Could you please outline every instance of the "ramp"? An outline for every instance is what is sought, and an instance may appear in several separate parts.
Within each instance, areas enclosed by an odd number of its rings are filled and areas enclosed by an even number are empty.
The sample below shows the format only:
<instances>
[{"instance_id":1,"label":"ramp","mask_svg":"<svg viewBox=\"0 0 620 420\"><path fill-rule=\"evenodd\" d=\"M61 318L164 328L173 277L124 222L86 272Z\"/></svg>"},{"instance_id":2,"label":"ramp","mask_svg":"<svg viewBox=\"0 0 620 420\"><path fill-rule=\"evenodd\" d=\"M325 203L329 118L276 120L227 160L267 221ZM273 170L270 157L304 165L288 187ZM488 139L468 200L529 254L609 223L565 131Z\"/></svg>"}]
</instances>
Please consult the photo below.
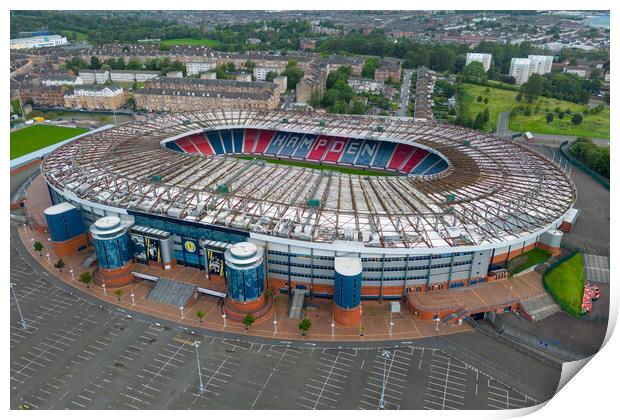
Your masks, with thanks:
<instances>
[{"instance_id":1,"label":"ramp","mask_svg":"<svg viewBox=\"0 0 620 420\"><path fill-rule=\"evenodd\" d=\"M187 306L188 301L192 298L196 290L196 286L191 284L185 283L163 278L159 278L149 293L147 298L153 300L163 303L176 306Z\"/></svg>"},{"instance_id":2,"label":"ramp","mask_svg":"<svg viewBox=\"0 0 620 420\"><path fill-rule=\"evenodd\" d=\"M559 306L552 298L549 294L545 293L545 294L521 301L520 305L529 318L533 321L539 321L549 317L562 310Z\"/></svg>"},{"instance_id":3,"label":"ramp","mask_svg":"<svg viewBox=\"0 0 620 420\"><path fill-rule=\"evenodd\" d=\"M308 290L302 289L293 289L292 294L293 292L293 298L289 313L289 318L296 319L301 319L303 309L304 301L305 296L308 294Z\"/></svg>"}]
</instances>

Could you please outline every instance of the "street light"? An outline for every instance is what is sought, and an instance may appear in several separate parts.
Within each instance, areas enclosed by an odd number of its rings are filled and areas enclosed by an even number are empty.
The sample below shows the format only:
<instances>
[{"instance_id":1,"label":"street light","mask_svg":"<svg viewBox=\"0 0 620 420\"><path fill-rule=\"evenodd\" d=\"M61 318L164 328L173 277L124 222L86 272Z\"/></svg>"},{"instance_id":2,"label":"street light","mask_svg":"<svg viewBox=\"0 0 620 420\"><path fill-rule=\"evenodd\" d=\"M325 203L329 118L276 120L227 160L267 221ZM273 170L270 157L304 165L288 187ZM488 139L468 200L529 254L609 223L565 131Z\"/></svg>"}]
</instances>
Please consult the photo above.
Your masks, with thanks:
<instances>
[{"instance_id":1,"label":"street light","mask_svg":"<svg viewBox=\"0 0 620 420\"><path fill-rule=\"evenodd\" d=\"M21 309L19 305L19 303L13 287L14 285L14 283L10 282L10 287L13 294L17 309L21 319L22 328L25 329L27 328L27 325L25 320L22 314Z\"/></svg>"},{"instance_id":2,"label":"street light","mask_svg":"<svg viewBox=\"0 0 620 420\"><path fill-rule=\"evenodd\" d=\"M48 252L46 255L48 262L48 264L51 264L50 254Z\"/></svg>"},{"instance_id":3,"label":"street light","mask_svg":"<svg viewBox=\"0 0 620 420\"><path fill-rule=\"evenodd\" d=\"M389 326L390 326L389 330L389 334L391 338L392 336L392 328L394 324L394 323L390 321Z\"/></svg>"},{"instance_id":4,"label":"street light","mask_svg":"<svg viewBox=\"0 0 620 420\"><path fill-rule=\"evenodd\" d=\"M335 323L332 322L331 324L332 332L332 339L334 339L334 333Z\"/></svg>"},{"instance_id":5,"label":"street light","mask_svg":"<svg viewBox=\"0 0 620 420\"><path fill-rule=\"evenodd\" d=\"M273 320L274 330L274 336L276 335L277 327L277 320Z\"/></svg>"},{"instance_id":6,"label":"street light","mask_svg":"<svg viewBox=\"0 0 620 420\"><path fill-rule=\"evenodd\" d=\"M183 306L179 306L179 307L181 314L181 319L184 319L184 308Z\"/></svg>"},{"instance_id":7,"label":"street light","mask_svg":"<svg viewBox=\"0 0 620 420\"><path fill-rule=\"evenodd\" d=\"M227 324L226 326L226 314L222 314L222 316L224 324L224 328L226 328Z\"/></svg>"},{"instance_id":8,"label":"street light","mask_svg":"<svg viewBox=\"0 0 620 420\"><path fill-rule=\"evenodd\" d=\"M133 289L132 287L130 296L132 301L132 306L135 306L135 295Z\"/></svg>"},{"instance_id":9,"label":"street light","mask_svg":"<svg viewBox=\"0 0 620 420\"><path fill-rule=\"evenodd\" d=\"M438 332L440 331L439 326L440 319L438 316L436 319L435 317L436 324L435 331Z\"/></svg>"},{"instance_id":10,"label":"street light","mask_svg":"<svg viewBox=\"0 0 620 420\"><path fill-rule=\"evenodd\" d=\"M105 283L102 283L102 285L103 291L105 296L107 296L106 287Z\"/></svg>"},{"instance_id":11,"label":"street light","mask_svg":"<svg viewBox=\"0 0 620 420\"><path fill-rule=\"evenodd\" d=\"M198 346L200 345L200 341L194 341L193 345L195 348L198 369L199 383L199 390L201 394L204 392L204 387L202 379L201 369L199 356L198 351Z\"/></svg>"},{"instance_id":12,"label":"street light","mask_svg":"<svg viewBox=\"0 0 620 420\"><path fill-rule=\"evenodd\" d=\"M509 289L509 292L507 302L508 300L507 304L510 300L511 295L513 288L512 284Z\"/></svg>"},{"instance_id":13,"label":"street light","mask_svg":"<svg viewBox=\"0 0 620 420\"><path fill-rule=\"evenodd\" d=\"M389 351L387 350L383 350L382 355L384 359L384 373L383 377L381 394L379 402L379 409L383 409L385 405L385 389L387 381L387 360L390 359L391 355Z\"/></svg>"},{"instance_id":14,"label":"street light","mask_svg":"<svg viewBox=\"0 0 620 420\"><path fill-rule=\"evenodd\" d=\"M74 271L75 270L71 269L69 271L71 275L72 280L74 280Z\"/></svg>"}]
</instances>

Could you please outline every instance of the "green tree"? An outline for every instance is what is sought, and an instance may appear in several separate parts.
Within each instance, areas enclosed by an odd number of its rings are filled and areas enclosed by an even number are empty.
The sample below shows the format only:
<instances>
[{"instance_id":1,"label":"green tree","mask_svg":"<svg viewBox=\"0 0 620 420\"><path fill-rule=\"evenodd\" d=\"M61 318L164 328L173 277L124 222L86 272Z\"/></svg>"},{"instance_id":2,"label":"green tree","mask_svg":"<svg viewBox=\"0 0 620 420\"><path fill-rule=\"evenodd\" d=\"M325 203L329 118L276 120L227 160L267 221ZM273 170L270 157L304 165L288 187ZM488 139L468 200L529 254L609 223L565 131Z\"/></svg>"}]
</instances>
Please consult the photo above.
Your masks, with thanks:
<instances>
[{"instance_id":1,"label":"green tree","mask_svg":"<svg viewBox=\"0 0 620 420\"><path fill-rule=\"evenodd\" d=\"M252 313L247 313L243 319L243 323L244 325L246 330L247 330L252 326L255 321L255 319Z\"/></svg>"},{"instance_id":2,"label":"green tree","mask_svg":"<svg viewBox=\"0 0 620 420\"><path fill-rule=\"evenodd\" d=\"M233 62L229 62L225 64L226 68L226 71L229 72L234 72L236 71L236 67L234 63Z\"/></svg>"},{"instance_id":3,"label":"green tree","mask_svg":"<svg viewBox=\"0 0 620 420\"><path fill-rule=\"evenodd\" d=\"M128 62L126 66L127 69L130 70L142 70L143 68L143 64L136 58L131 58Z\"/></svg>"},{"instance_id":4,"label":"green tree","mask_svg":"<svg viewBox=\"0 0 620 420\"><path fill-rule=\"evenodd\" d=\"M302 336L306 336L305 335L310 329L312 325L311 320L307 318L304 318L300 323L299 321L298 327L302 334Z\"/></svg>"},{"instance_id":5,"label":"green tree","mask_svg":"<svg viewBox=\"0 0 620 420\"><path fill-rule=\"evenodd\" d=\"M203 317L204 319L205 314L202 310L198 310L196 313L196 315L199 321L199 323L202 323Z\"/></svg>"},{"instance_id":6,"label":"green tree","mask_svg":"<svg viewBox=\"0 0 620 420\"><path fill-rule=\"evenodd\" d=\"M547 112L546 119L547 123L552 123L554 120L554 113L550 112L548 114Z\"/></svg>"},{"instance_id":7,"label":"green tree","mask_svg":"<svg viewBox=\"0 0 620 420\"><path fill-rule=\"evenodd\" d=\"M581 123L583 120L583 118L581 114L577 113L574 116L573 114L572 120L571 118L572 123L576 125L581 124Z\"/></svg>"},{"instance_id":8,"label":"green tree","mask_svg":"<svg viewBox=\"0 0 620 420\"><path fill-rule=\"evenodd\" d=\"M42 243L38 241L35 241L33 245L34 250L39 252L39 255L42 256L42 251L44 247Z\"/></svg>"},{"instance_id":9,"label":"green tree","mask_svg":"<svg viewBox=\"0 0 620 420\"><path fill-rule=\"evenodd\" d=\"M477 61L473 61L465 66L461 72L461 76L464 81L476 83L481 84L487 84L487 76L482 63Z\"/></svg>"},{"instance_id":10,"label":"green tree","mask_svg":"<svg viewBox=\"0 0 620 420\"><path fill-rule=\"evenodd\" d=\"M287 77L287 85L288 89L294 89L299 82L303 77L304 73L298 66L296 61L290 60L285 69L281 74Z\"/></svg>"},{"instance_id":11,"label":"green tree","mask_svg":"<svg viewBox=\"0 0 620 420\"><path fill-rule=\"evenodd\" d=\"M90 285L92 281L92 277L90 273L90 272L87 271L80 274L79 279L80 282L85 284L87 288L90 288Z\"/></svg>"},{"instance_id":12,"label":"green tree","mask_svg":"<svg viewBox=\"0 0 620 420\"><path fill-rule=\"evenodd\" d=\"M482 102L482 98L483 100L482 96L478 96L477 98L477 102Z\"/></svg>"},{"instance_id":13,"label":"green tree","mask_svg":"<svg viewBox=\"0 0 620 420\"><path fill-rule=\"evenodd\" d=\"M65 265L65 263L62 258L59 258L54 265L55 268L59 269L60 272L62 272L62 269Z\"/></svg>"},{"instance_id":14,"label":"green tree","mask_svg":"<svg viewBox=\"0 0 620 420\"><path fill-rule=\"evenodd\" d=\"M95 56L92 56L90 59L90 64L89 68L93 70L101 69L102 64L99 58Z\"/></svg>"},{"instance_id":15,"label":"green tree","mask_svg":"<svg viewBox=\"0 0 620 420\"><path fill-rule=\"evenodd\" d=\"M369 78L374 78L375 71L379 66L380 60L377 56L372 58L368 58L363 65L361 73L362 77Z\"/></svg>"},{"instance_id":16,"label":"green tree","mask_svg":"<svg viewBox=\"0 0 620 420\"><path fill-rule=\"evenodd\" d=\"M273 81L278 75L278 73L274 71L269 71L266 75L266 81L269 82L273 82Z\"/></svg>"},{"instance_id":17,"label":"green tree","mask_svg":"<svg viewBox=\"0 0 620 420\"><path fill-rule=\"evenodd\" d=\"M122 290L120 289L116 289L114 292L114 293L116 296L117 301L120 302L121 300L122 294Z\"/></svg>"},{"instance_id":18,"label":"green tree","mask_svg":"<svg viewBox=\"0 0 620 420\"><path fill-rule=\"evenodd\" d=\"M528 81L521 86L521 91L525 97L528 102L532 102L534 100L539 96L543 94L545 84L545 80L543 76L539 74L534 74L530 76Z\"/></svg>"},{"instance_id":19,"label":"green tree","mask_svg":"<svg viewBox=\"0 0 620 420\"><path fill-rule=\"evenodd\" d=\"M256 64L252 61L248 59L244 64L244 68L251 73L252 73L254 69L256 66Z\"/></svg>"}]
</instances>

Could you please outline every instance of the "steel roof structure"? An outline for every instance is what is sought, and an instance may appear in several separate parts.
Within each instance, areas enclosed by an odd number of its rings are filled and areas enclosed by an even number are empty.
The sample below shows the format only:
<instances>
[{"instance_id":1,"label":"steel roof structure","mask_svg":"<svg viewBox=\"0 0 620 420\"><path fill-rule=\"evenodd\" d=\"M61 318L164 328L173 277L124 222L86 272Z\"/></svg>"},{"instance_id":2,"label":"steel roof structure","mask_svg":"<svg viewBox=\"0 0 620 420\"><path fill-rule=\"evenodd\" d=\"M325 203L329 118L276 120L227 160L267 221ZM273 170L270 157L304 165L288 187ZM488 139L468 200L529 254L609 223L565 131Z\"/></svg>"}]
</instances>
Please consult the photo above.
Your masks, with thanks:
<instances>
[{"instance_id":1,"label":"steel roof structure","mask_svg":"<svg viewBox=\"0 0 620 420\"><path fill-rule=\"evenodd\" d=\"M314 113L239 111L172 114L131 122L87 136L59 148L44 159L42 172L49 185L61 192L70 191L83 200L120 209L126 209L285 238L324 243L340 240L358 241L367 247L400 248L439 248L475 245L495 245L543 229L563 217L574 204L576 191L565 168L513 141L490 134L459 127L430 123L415 123L409 118L329 115ZM448 161L450 168L439 174L428 176L364 176L219 156L209 157L179 153L163 147L164 143L198 131L225 128L258 128L405 143L432 150Z\"/></svg>"}]
</instances>

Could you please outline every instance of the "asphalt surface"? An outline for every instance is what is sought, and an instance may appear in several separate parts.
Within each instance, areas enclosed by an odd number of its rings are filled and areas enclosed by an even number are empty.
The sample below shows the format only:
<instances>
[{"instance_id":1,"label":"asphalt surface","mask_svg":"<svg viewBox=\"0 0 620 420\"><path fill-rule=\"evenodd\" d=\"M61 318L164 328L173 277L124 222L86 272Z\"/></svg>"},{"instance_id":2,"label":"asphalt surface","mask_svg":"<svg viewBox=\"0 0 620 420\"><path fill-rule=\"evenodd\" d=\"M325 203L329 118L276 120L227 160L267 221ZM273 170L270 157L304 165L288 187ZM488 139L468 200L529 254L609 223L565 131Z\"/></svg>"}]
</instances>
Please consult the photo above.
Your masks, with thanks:
<instances>
[{"instance_id":1,"label":"asphalt surface","mask_svg":"<svg viewBox=\"0 0 620 420\"><path fill-rule=\"evenodd\" d=\"M409 101L411 82L412 70L407 68L404 72L403 81L401 87L400 102L400 106L398 112L398 116L407 116Z\"/></svg>"},{"instance_id":2,"label":"asphalt surface","mask_svg":"<svg viewBox=\"0 0 620 420\"><path fill-rule=\"evenodd\" d=\"M35 409L378 409L385 369L385 409L488 409L515 408L537 404L553 395L559 379L559 371L474 332L407 342L373 343L331 343L326 347L320 343L272 341L264 338L198 331L104 304L46 274L18 240L11 240L11 281L27 326L23 330L15 301L11 295L11 382L10 401L14 410L25 404ZM390 351L388 357L383 358L384 350ZM198 359L200 363L201 379L198 374ZM203 390L198 389L202 378ZM196 355L195 341L199 342Z\"/></svg>"}]
</instances>

